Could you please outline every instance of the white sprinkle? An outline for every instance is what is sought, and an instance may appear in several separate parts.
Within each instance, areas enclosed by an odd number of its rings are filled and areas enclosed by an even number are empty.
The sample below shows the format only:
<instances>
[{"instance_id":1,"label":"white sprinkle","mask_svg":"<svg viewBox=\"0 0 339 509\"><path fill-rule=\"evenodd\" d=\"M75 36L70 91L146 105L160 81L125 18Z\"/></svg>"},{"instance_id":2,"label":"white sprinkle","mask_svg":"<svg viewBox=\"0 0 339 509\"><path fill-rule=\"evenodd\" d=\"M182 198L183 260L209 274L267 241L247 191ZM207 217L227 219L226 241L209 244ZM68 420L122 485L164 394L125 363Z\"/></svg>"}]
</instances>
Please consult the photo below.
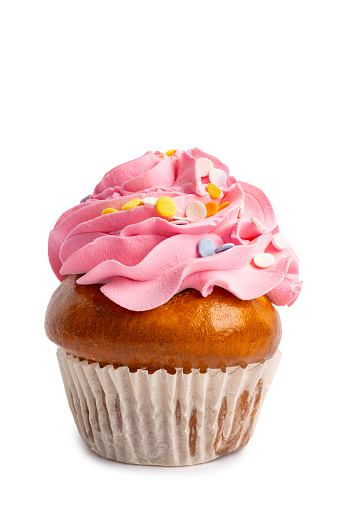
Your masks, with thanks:
<instances>
[{"instance_id":1,"label":"white sprinkle","mask_svg":"<svg viewBox=\"0 0 339 509\"><path fill-rule=\"evenodd\" d=\"M225 172L220 169L216 168L212 168L209 173L209 178L210 182L218 187L222 187L226 184L227 178Z\"/></svg>"},{"instance_id":2,"label":"white sprinkle","mask_svg":"<svg viewBox=\"0 0 339 509\"><path fill-rule=\"evenodd\" d=\"M194 220L188 217L174 216L169 219L178 220L185 220L187 222L192 223L193 221Z\"/></svg>"},{"instance_id":3,"label":"white sprinkle","mask_svg":"<svg viewBox=\"0 0 339 509\"><path fill-rule=\"evenodd\" d=\"M278 250L283 250L290 246L289 245L287 238L283 234L279 232L273 236L272 243L274 247Z\"/></svg>"},{"instance_id":4,"label":"white sprinkle","mask_svg":"<svg viewBox=\"0 0 339 509\"><path fill-rule=\"evenodd\" d=\"M170 224L183 225L189 224L189 221L184 219L178 219L170 222L172 223Z\"/></svg>"},{"instance_id":5,"label":"white sprinkle","mask_svg":"<svg viewBox=\"0 0 339 509\"><path fill-rule=\"evenodd\" d=\"M198 201L193 201L188 204L188 205L186 209L186 216L194 221L197 221L202 220L206 217L207 213L207 210L204 204Z\"/></svg>"},{"instance_id":6,"label":"white sprinkle","mask_svg":"<svg viewBox=\"0 0 339 509\"><path fill-rule=\"evenodd\" d=\"M141 201L144 205L149 206L155 206L157 202L158 198L154 197L146 197L141 200Z\"/></svg>"},{"instance_id":7,"label":"white sprinkle","mask_svg":"<svg viewBox=\"0 0 339 509\"><path fill-rule=\"evenodd\" d=\"M250 218L252 222L258 229L264 233L268 230L267 229L265 225L264 225L258 220L254 217L252 217Z\"/></svg>"},{"instance_id":8,"label":"white sprinkle","mask_svg":"<svg viewBox=\"0 0 339 509\"><path fill-rule=\"evenodd\" d=\"M273 265L275 261L274 257L272 254L268 253L259 253L261 254L257 254L254 258L253 261L256 266L260 268L267 268Z\"/></svg>"},{"instance_id":9,"label":"white sprinkle","mask_svg":"<svg viewBox=\"0 0 339 509\"><path fill-rule=\"evenodd\" d=\"M212 161L206 158L200 158L196 160L196 166L201 177L205 177L208 176L213 167L213 165Z\"/></svg>"}]
</instances>

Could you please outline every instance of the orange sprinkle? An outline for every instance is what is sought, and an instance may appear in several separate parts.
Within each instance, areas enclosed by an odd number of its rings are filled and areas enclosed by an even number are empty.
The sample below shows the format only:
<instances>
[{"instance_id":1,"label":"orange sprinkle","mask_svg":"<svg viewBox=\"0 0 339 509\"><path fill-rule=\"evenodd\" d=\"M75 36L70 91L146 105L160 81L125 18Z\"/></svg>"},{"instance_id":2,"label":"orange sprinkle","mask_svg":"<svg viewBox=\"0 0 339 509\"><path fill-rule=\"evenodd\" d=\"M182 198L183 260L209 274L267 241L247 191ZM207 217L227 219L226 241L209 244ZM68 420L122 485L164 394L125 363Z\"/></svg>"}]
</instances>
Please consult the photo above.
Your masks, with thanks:
<instances>
[{"instance_id":1,"label":"orange sprinkle","mask_svg":"<svg viewBox=\"0 0 339 509\"><path fill-rule=\"evenodd\" d=\"M166 154L169 158L170 157L175 154L176 150L172 150L174 149L167 151Z\"/></svg>"},{"instance_id":2,"label":"orange sprinkle","mask_svg":"<svg viewBox=\"0 0 339 509\"><path fill-rule=\"evenodd\" d=\"M142 204L141 200L139 199L133 199L129 201L122 206L122 210L129 210Z\"/></svg>"},{"instance_id":3,"label":"orange sprinkle","mask_svg":"<svg viewBox=\"0 0 339 509\"><path fill-rule=\"evenodd\" d=\"M102 215L104 215L110 213L117 212L117 209L111 208L107 208L102 211Z\"/></svg>"},{"instance_id":4,"label":"orange sprinkle","mask_svg":"<svg viewBox=\"0 0 339 509\"><path fill-rule=\"evenodd\" d=\"M216 202L212 201L205 204L205 205L207 212L206 218L216 214L218 210L218 206Z\"/></svg>"},{"instance_id":5,"label":"orange sprinkle","mask_svg":"<svg viewBox=\"0 0 339 509\"><path fill-rule=\"evenodd\" d=\"M221 190L215 185L211 183L208 183L207 186L207 190L211 197L214 198L219 198L221 194Z\"/></svg>"},{"instance_id":6,"label":"orange sprinkle","mask_svg":"<svg viewBox=\"0 0 339 509\"><path fill-rule=\"evenodd\" d=\"M218 206L218 211L219 211L223 209L229 205L231 203L229 202L222 202L224 203L220 203Z\"/></svg>"}]
</instances>

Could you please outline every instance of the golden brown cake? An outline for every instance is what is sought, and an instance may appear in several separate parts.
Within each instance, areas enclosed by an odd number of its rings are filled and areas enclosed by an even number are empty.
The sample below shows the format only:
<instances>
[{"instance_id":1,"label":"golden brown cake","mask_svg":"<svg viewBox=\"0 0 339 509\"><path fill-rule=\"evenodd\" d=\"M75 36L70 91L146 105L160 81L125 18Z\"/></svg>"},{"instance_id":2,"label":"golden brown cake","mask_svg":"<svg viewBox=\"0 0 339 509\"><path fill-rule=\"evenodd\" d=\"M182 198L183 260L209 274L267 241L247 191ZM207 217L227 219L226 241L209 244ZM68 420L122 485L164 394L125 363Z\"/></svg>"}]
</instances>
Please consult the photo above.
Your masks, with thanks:
<instances>
[{"instance_id":1,"label":"golden brown cake","mask_svg":"<svg viewBox=\"0 0 339 509\"><path fill-rule=\"evenodd\" d=\"M111 301L100 291L100 285L80 285L75 282L79 276L70 275L59 286L52 297L47 310L45 328L48 337L72 355L92 361L99 362L101 366L109 364L115 367L128 366L131 371L144 368L150 373L162 368L173 374L176 367L182 367L185 373L189 373L192 368L199 368L203 374L209 368L218 368L225 371L226 367L237 366L245 367L249 364L265 361L273 356L277 349L281 338L281 326L278 313L266 296L246 301L241 300L222 288L216 287L210 295L204 298L197 290L187 289L171 298L167 303L154 309L140 312L125 309Z\"/></svg>"}]
</instances>

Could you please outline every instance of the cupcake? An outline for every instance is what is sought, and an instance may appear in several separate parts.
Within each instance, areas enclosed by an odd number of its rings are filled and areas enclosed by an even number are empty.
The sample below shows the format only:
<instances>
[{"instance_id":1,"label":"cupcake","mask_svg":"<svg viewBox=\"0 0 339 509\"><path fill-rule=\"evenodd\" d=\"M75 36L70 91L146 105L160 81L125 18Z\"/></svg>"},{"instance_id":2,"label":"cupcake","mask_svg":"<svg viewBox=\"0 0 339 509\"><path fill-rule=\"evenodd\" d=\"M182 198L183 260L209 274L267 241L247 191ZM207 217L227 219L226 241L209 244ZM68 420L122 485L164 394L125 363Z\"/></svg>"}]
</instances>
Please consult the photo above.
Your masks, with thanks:
<instances>
[{"instance_id":1,"label":"cupcake","mask_svg":"<svg viewBox=\"0 0 339 509\"><path fill-rule=\"evenodd\" d=\"M52 268L61 282L48 304L45 325L47 336L59 347L57 353L69 405L81 437L89 448L106 458L127 463L176 466L202 463L237 450L246 445L252 435L266 394L280 359L281 323L275 305L291 305L298 297L301 287L298 274L298 258L279 229L270 202L260 189L232 177L227 167L216 158L195 148L187 151L147 152L144 156L116 167L105 175L90 195L60 217L49 236L49 257Z\"/></svg>"}]
</instances>

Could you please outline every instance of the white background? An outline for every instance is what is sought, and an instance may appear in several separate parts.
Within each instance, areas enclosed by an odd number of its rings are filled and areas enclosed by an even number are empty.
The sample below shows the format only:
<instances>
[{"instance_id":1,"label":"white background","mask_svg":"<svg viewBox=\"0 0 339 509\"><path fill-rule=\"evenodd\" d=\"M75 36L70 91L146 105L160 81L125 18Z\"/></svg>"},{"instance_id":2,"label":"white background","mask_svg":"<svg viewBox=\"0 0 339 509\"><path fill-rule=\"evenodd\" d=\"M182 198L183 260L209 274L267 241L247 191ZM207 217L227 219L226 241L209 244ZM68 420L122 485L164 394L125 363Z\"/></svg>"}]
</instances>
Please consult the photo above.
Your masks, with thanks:
<instances>
[{"instance_id":1,"label":"white background","mask_svg":"<svg viewBox=\"0 0 339 509\"><path fill-rule=\"evenodd\" d=\"M103 507L207 507L338 507L338 229L339 113L338 44L338 1L176 1L40 1L12 1L1 2L0 19L1 67L1 294L2 298L1 377L1 422L2 506L6 508ZM227 164L235 177L263 188L273 204L281 228L300 257L304 286L299 299L291 308L280 309L283 326L282 361L263 408L254 436L245 450L201 466L178 468L140 467L109 462L88 451L79 438L67 404L55 354L56 347L45 338L43 326L46 305L58 283L49 266L47 256L47 236L60 214L91 192L106 171L149 150L196 147L213 154Z\"/></svg>"}]
</instances>

